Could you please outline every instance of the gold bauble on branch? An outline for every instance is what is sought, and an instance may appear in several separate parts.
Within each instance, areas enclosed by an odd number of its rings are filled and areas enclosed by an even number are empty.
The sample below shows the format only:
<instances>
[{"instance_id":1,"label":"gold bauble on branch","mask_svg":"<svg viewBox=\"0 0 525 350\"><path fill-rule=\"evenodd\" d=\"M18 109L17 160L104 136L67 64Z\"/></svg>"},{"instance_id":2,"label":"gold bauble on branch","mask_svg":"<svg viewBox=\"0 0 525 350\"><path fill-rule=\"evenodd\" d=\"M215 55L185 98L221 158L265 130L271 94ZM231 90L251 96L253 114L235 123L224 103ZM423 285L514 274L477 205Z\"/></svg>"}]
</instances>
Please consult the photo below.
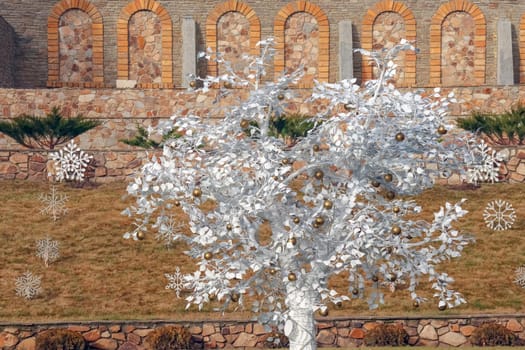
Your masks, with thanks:
<instances>
[{"instance_id":1,"label":"gold bauble on branch","mask_svg":"<svg viewBox=\"0 0 525 350\"><path fill-rule=\"evenodd\" d=\"M295 273L291 272L288 275L288 280L294 282L292 281L296 281L297 279L297 277Z\"/></svg>"},{"instance_id":2,"label":"gold bauble on branch","mask_svg":"<svg viewBox=\"0 0 525 350\"><path fill-rule=\"evenodd\" d=\"M231 231L233 228L232 224L228 223L226 226L226 229L229 231Z\"/></svg>"},{"instance_id":3,"label":"gold bauble on branch","mask_svg":"<svg viewBox=\"0 0 525 350\"><path fill-rule=\"evenodd\" d=\"M444 311L447 307L447 304L445 303L441 304L438 306L438 308L440 311Z\"/></svg>"},{"instance_id":4,"label":"gold bauble on branch","mask_svg":"<svg viewBox=\"0 0 525 350\"><path fill-rule=\"evenodd\" d=\"M300 218L299 217L295 217L294 216L293 221L295 224L299 224L300 222Z\"/></svg>"},{"instance_id":5,"label":"gold bauble on branch","mask_svg":"<svg viewBox=\"0 0 525 350\"><path fill-rule=\"evenodd\" d=\"M373 275L371 279L372 279L373 282L378 282L379 280L378 276L377 275Z\"/></svg>"},{"instance_id":6,"label":"gold bauble on branch","mask_svg":"<svg viewBox=\"0 0 525 350\"><path fill-rule=\"evenodd\" d=\"M393 178L392 174L385 174L384 176L384 180L387 182L391 182L393 179Z\"/></svg>"},{"instance_id":7,"label":"gold bauble on branch","mask_svg":"<svg viewBox=\"0 0 525 350\"><path fill-rule=\"evenodd\" d=\"M377 188L378 187L380 186L380 182L376 180L372 180L371 183L372 186Z\"/></svg>"},{"instance_id":8,"label":"gold bauble on branch","mask_svg":"<svg viewBox=\"0 0 525 350\"><path fill-rule=\"evenodd\" d=\"M395 282L397 280L397 276L394 274L389 275L389 278L388 278L390 282Z\"/></svg>"},{"instance_id":9,"label":"gold bauble on branch","mask_svg":"<svg viewBox=\"0 0 525 350\"><path fill-rule=\"evenodd\" d=\"M238 302L240 298L240 294L238 292L234 292L230 294L230 298L232 302Z\"/></svg>"},{"instance_id":10,"label":"gold bauble on branch","mask_svg":"<svg viewBox=\"0 0 525 350\"><path fill-rule=\"evenodd\" d=\"M395 137L396 141L401 142L405 140L405 135L401 132L400 132L396 134Z\"/></svg>"},{"instance_id":11,"label":"gold bauble on branch","mask_svg":"<svg viewBox=\"0 0 525 350\"><path fill-rule=\"evenodd\" d=\"M320 146L317 144L316 144L312 146L313 151L316 152L320 151Z\"/></svg>"},{"instance_id":12,"label":"gold bauble on branch","mask_svg":"<svg viewBox=\"0 0 525 350\"><path fill-rule=\"evenodd\" d=\"M356 296L357 295L359 294L359 289L357 288L353 288L352 290L352 294Z\"/></svg>"},{"instance_id":13,"label":"gold bauble on branch","mask_svg":"<svg viewBox=\"0 0 525 350\"><path fill-rule=\"evenodd\" d=\"M204 258L207 260L211 260L213 258L213 254L211 252L207 252L204 254Z\"/></svg>"},{"instance_id":14,"label":"gold bauble on branch","mask_svg":"<svg viewBox=\"0 0 525 350\"><path fill-rule=\"evenodd\" d=\"M277 97L278 99L279 100L283 100L285 98L284 94L280 93L280 95L279 93Z\"/></svg>"},{"instance_id":15,"label":"gold bauble on branch","mask_svg":"<svg viewBox=\"0 0 525 350\"><path fill-rule=\"evenodd\" d=\"M314 222L312 224L313 227L317 229L318 228L322 225L318 224L314 219Z\"/></svg>"},{"instance_id":16,"label":"gold bauble on branch","mask_svg":"<svg viewBox=\"0 0 525 350\"><path fill-rule=\"evenodd\" d=\"M315 223L317 223L318 225L322 225L326 222L325 221L324 217L320 216L319 216L315 218Z\"/></svg>"},{"instance_id":17,"label":"gold bauble on branch","mask_svg":"<svg viewBox=\"0 0 525 350\"><path fill-rule=\"evenodd\" d=\"M174 203L175 206L178 207L181 205L180 201L176 200Z\"/></svg>"},{"instance_id":18,"label":"gold bauble on branch","mask_svg":"<svg viewBox=\"0 0 525 350\"><path fill-rule=\"evenodd\" d=\"M319 315L323 317L325 317L329 315L329 311L328 308L323 308L325 309L319 309Z\"/></svg>"},{"instance_id":19,"label":"gold bauble on branch","mask_svg":"<svg viewBox=\"0 0 525 350\"><path fill-rule=\"evenodd\" d=\"M394 226L393 226L391 230L392 234L396 235L400 235L402 231L400 227L396 225Z\"/></svg>"},{"instance_id":20,"label":"gold bauble on branch","mask_svg":"<svg viewBox=\"0 0 525 350\"><path fill-rule=\"evenodd\" d=\"M341 301L339 301L335 303L335 306L338 308L342 308L342 304L343 305Z\"/></svg>"},{"instance_id":21,"label":"gold bauble on branch","mask_svg":"<svg viewBox=\"0 0 525 350\"><path fill-rule=\"evenodd\" d=\"M274 181L278 181L279 179L279 177L278 176L274 176L272 177Z\"/></svg>"},{"instance_id":22,"label":"gold bauble on branch","mask_svg":"<svg viewBox=\"0 0 525 350\"><path fill-rule=\"evenodd\" d=\"M287 158L283 158L285 159L282 159L281 163L284 165L287 165L291 163L291 161Z\"/></svg>"},{"instance_id":23,"label":"gold bauble on branch","mask_svg":"<svg viewBox=\"0 0 525 350\"><path fill-rule=\"evenodd\" d=\"M297 244L297 240L296 237L292 237L288 239L288 242L293 245L296 245Z\"/></svg>"},{"instance_id":24,"label":"gold bauble on branch","mask_svg":"<svg viewBox=\"0 0 525 350\"><path fill-rule=\"evenodd\" d=\"M231 89L233 86L231 82L227 81L224 82L224 87L227 89Z\"/></svg>"},{"instance_id":25,"label":"gold bauble on branch","mask_svg":"<svg viewBox=\"0 0 525 350\"><path fill-rule=\"evenodd\" d=\"M268 271L271 275L275 275L277 272L278 271L274 268L270 268Z\"/></svg>"},{"instance_id":26,"label":"gold bauble on branch","mask_svg":"<svg viewBox=\"0 0 525 350\"><path fill-rule=\"evenodd\" d=\"M195 88L197 85L196 81L194 80L193 80L189 82L189 85L191 88Z\"/></svg>"},{"instance_id":27,"label":"gold bauble on branch","mask_svg":"<svg viewBox=\"0 0 525 350\"><path fill-rule=\"evenodd\" d=\"M395 205L392 209L393 212L396 213L396 214L400 212L400 207L396 206Z\"/></svg>"},{"instance_id":28,"label":"gold bauble on branch","mask_svg":"<svg viewBox=\"0 0 525 350\"><path fill-rule=\"evenodd\" d=\"M250 124L248 120L244 119L243 118L240 122L240 126L243 130L244 129L248 128Z\"/></svg>"},{"instance_id":29,"label":"gold bauble on branch","mask_svg":"<svg viewBox=\"0 0 525 350\"><path fill-rule=\"evenodd\" d=\"M137 234L137 239L140 240L144 240L146 236L145 232L141 231L140 230Z\"/></svg>"},{"instance_id":30,"label":"gold bauble on branch","mask_svg":"<svg viewBox=\"0 0 525 350\"><path fill-rule=\"evenodd\" d=\"M387 199L392 200L395 198L395 193L392 191L390 191L386 193L386 195Z\"/></svg>"},{"instance_id":31,"label":"gold bauble on branch","mask_svg":"<svg viewBox=\"0 0 525 350\"><path fill-rule=\"evenodd\" d=\"M323 171L319 170L318 170L314 173L314 177L318 180L322 180L324 176L324 175Z\"/></svg>"},{"instance_id":32,"label":"gold bauble on branch","mask_svg":"<svg viewBox=\"0 0 525 350\"><path fill-rule=\"evenodd\" d=\"M413 302L413 307L417 308L421 305L420 304L417 300Z\"/></svg>"},{"instance_id":33,"label":"gold bauble on branch","mask_svg":"<svg viewBox=\"0 0 525 350\"><path fill-rule=\"evenodd\" d=\"M192 194L193 196L198 198L199 197L202 195L202 190L199 188L195 188L192 192Z\"/></svg>"},{"instance_id":34,"label":"gold bauble on branch","mask_svg":"<svg viewBox=\"0 0 525 350\"><path fill-rule=\"evenodd\" d=\"M440 125L437 130L437 131L440 135L444 135L447 134L447 129L442 125Z\"/></svg>"},{"instance_id":35,"label":"gold bauble on branch","mask_svg":"<svg viewBox=\"0 0 525 350\"><path fill-rule=\"evenodd\" d=\"M323 203L323 207L328 210L333 208L333 202L330 200L325 200Z\"/></svg>"}]
</instances>

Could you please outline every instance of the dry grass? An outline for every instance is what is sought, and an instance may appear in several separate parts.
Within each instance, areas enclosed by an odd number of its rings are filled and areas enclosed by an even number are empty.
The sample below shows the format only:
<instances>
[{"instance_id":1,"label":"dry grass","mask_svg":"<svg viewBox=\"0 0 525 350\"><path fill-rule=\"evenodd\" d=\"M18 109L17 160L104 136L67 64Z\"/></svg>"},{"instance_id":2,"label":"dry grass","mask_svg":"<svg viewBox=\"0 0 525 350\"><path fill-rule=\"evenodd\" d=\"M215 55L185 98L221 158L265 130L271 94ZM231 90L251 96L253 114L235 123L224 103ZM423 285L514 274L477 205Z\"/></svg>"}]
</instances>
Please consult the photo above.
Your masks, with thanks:
<instances>
[{"instance_id":1,"label":"dry grass","mask_svg":"<svg viewBox=\"0 0 525 350\"><path fill-rule=\"evenodd\" d=\"M167 282L163 274L173 272L178 265L184 273L193 271L193 264L182 252L181 246L169 250L151 234L144 242L123 240L122 234L131 228L131 220L119 214L131 202L123 199L126 184L103 185L94 189L76 189L61 184L60 191L67 194L69 213L54 224L50 218L38 214L41 207L38 195L49 190L49 184L6 181L0 181L0 321L42 321L104 319L158 319L162 318L191 320L210 318L247 318L249 313L232 313L225 316L211 312L209 306L205 312L184 311L185 303L183 299L176 299L174 291L164 289ZM454 202L464 197L469 199L465 207L470 213L461 223L462 229L473 234L478 242L466 249L463 257L444 266L456 279L455 288L463 292L470 304L443 313L465 314L525 312L525 291L513 283L515 268L525 263L525 241L522 236L525 225L525 206L523 185L498 184L484 185L481 189L460 191L439 187L417 198L429 214L447 201ZM366 315L426 315L438 313L435 303L426 303L417 309L413 308L406 292L402 291L393 294L387 293L387 304L377 311L369 312L365 302L345 303L342 308L331 310L331 316ZM488 201L495 198L505 199L512 203L518 214L513 229L503 232L493 232L486 227L482 218L482 213ZM43 293L36 299L27 301L15 295L14 286L15 278L27 270L42 276ZM47 268L35 255L35 241L48 235L61 244L61 258ZM334 279L333 285L343 285L342 280ZM430 291L425 295L431 297Z\"/></svg>"}]
</instances>

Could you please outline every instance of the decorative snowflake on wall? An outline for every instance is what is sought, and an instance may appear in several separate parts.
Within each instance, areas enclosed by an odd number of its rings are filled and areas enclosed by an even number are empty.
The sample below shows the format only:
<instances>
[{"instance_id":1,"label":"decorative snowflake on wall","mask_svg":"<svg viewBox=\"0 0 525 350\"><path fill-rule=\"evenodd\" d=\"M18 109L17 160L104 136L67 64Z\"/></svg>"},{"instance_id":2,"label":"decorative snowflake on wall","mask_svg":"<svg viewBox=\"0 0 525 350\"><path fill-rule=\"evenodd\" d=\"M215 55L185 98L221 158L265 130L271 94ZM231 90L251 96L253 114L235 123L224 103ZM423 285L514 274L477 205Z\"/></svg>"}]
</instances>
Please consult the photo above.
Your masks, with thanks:
<instances>
[{"instance_id":1,"label":"decorative snowflake on wall","mask_svg":"<svg viewBox=\"0 0 525 350\"><path fill-rule=\"evenodd\" d=\"M180 269L177 265L175 272L176 273L170 274L166 273L165 276L168 280L169 283L166 285L166 289L173 289L176 293L177 298L180 298L180 292L185 289L184 276L180 271Z\"/></svg>"},{"instance_id":2,"label":"decorative snowflake on wall","mask_svg":"<svg viewBox=\"0 0 525 350\"><path fill-rule=\"evenodd\" d=\"M481 182L489 182L493 183L499 181L499 169L502 159L501 155L488 146L483 140L479 141L473 138L466 141L470 156L466 160L467 166L468 168L466 174L468 183L477 184Z\"/></svg>"},{"instance_id":3,"label":"decorative snowflake on wall","mask_svg":"<svg viewBox=\"0 0 525 350\"><path fill-rule=\"evenodd\" d=\"M59 244L57 240L53 240L49 237L44 238L46 239L36 240L37 247L37 251L36 256L44 260L45 266L48 267L49 263L57 260L60 255L59 252Z\"/></svg>"},{"instance_id":4,"label":"decorative snowflake on wall","mask_svg":"<svg viewBox=\"0 0 525 350\"><path fill-rule=\"evenodd\" d=\"M71 140L65 147L57 152L51 153L49 157L55 162L55 176L57 181L69 180L72 181L82 181L84 178L85 171L92 157L93 156L87 154L83 151Z\"/></svg>"},{"instance_id":5,"label":"decorative snowflake on wall","mask_svg":"<svg viewBox=\"0 0 525 350\"><path fill-rule=\"evenodd\" d=\"M506 230L511 228L515 221L516 217L515 211L510 203L506 201L500 200L495 200L490 202L489 202L483 213L483 217L488 228L493 230L498 231Z\"/></svg>"},{"instance_id":6,"label":"decorative snowflake on wall","mask_svg":"<svg viewBox=\"0 0 525 350\"><path fill-rule=\"evenodd\" d=\"M38 295L41 291L41 276L37 276L32 274L32 272L27 271L16 279L16 294L27 299L31 299Z\"/></svg>"},{"instance_id":7,"label":"decorative snowflake on wall","mask_svg":"<svg viewBox=\"0 0 525 350\"><path fill-rule=\"evenodd\" d=\"M52 185L50 193L46 194L41 194L38 199L45 205L40 211L41 214L51 216L54 221L58 220L59 217L67 213L67 208L64 206L68 198L67 195L57 193L56 187Z\"/></svg>"},{"instance_id":8,"label":"decorative snowflake on wall","mask_svg":"<svg viewBox=\"0 0 525 350\"><path fill-rule=\"evenodd\" d=\"M175 241L180 235L184 226L184 224L174 219L172 215L168 217L160 217L157 223L154 227L158 228L158 232L156 238L159 240L163 240L168 248L172 246Z\"/></svg>"},{"instance_id":9,"label":"decorative snowflake on wall","mask_svg":"<svg viewBox=\"0 0 525 350\"><path fill-rule=\"evenodd\" d=\"M523 288L525 288L525 265L521 265L523 266L518 267L515 272L516 277L514 281L515 283Z\"/></svg>"}]
</instances>

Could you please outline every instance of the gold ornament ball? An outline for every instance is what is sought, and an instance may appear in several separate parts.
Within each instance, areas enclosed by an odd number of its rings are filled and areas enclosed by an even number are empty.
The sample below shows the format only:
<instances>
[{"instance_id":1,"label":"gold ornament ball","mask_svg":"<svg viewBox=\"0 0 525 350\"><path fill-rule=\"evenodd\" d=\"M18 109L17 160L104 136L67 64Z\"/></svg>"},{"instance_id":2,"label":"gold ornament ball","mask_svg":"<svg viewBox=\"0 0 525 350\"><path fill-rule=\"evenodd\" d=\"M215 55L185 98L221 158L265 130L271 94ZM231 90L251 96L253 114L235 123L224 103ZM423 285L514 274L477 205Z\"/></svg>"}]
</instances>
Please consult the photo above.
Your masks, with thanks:
<instances>
[{"instance_id":1,"label":"gold ornament ball","mask_svg":"<svg viewBox=\"0 0 525 350\"><path fill-rule=\"evenodd\" d=\"M400 227L396 225L397 226L393 226L391 230L392 234L397 235L401 234L402 231Z\"/></svg>"},{"instance_id":2,"label":"gold ornament ball","mask_svg":"<svg viewBox=\"0 0 525 350\"><path fill-rule=\"evenodd\" d=\"M216 295L214 294L209 294L209 300L211 301L215 301L216 299Z\"/></svg>"},{"instance_id":3,"label":"gold ornament ball","mask_svg":"<svg viewBox=\"0 0 525 350\"><path fill-rule=\"evenodd\" d=\"M335 306L338 308L342 308L342 303L343 302L339 301L337 302L336 302Z\"/></svg>"},{"instance_id":4,"label":"gold ornament ball","mask_svg":"<svg viewBox=\"0 0 525 350\"><path fill-rule=\"evenodd\" d=\"M388 191L386 195L387 199L392 200L395 198L395 193L391 191Z\"/></svg>"},{"instance_id":5,"label":"gold ornament ball","mask_svg":"<svg viewBox=\"0 0 525 350\"><path fill-rule=\"evenodd\" d=\"M379 181L375 180L373 180L372 182L371 180L371 184L373 187L377 187L376 188L380 186L380 185Z\"/></svg>"},{"instance_id":6,"label":"gold ornament ball","mask_svg":"<svg viewBox=\"0 0 525 350\"><path fill-rule=\"evenodd\" d=\"M224 87L227 89L231 89L233 85L232 84L231 82L227 81L225 82L224 83Z\"/></svg>"},{"instance_id":7,"label":"gold ornament ball","mask_svg":"<svg viewBox=\"0 0 525 350\"><path fill-rule=\"evenodd\" d=\"M281 161L283 165L288 165L290 162L290 160L286 158L283 158L285 159L281 159L283 160Z\"/></svg>"},{"instance_id":8,"label":"gold ornament ball","mask_svg":"<svg viewBox=\"0 0 525 350\"><path fill-rule=\"evenodd\" d=\"M237 292L233 292L230 296L231 301L234 302L238 302L240 298L240 294Z\"/></svg>"},{"instance_id":9,"label":"gold ornament ball","mask_svg":"<svg viewBox=\"0 0 525 350\"><path fill-rule=\"evenodd\" d=\"M294 216L293 221L295 224L299 224L300 222L300 218L299 217L295 217Z\"/></svg>"},{"instance_id":10,"label":"gold ornament ball","mask_svg":"<svg viewBox=\"0 0 525 350\"><path fill-rule=\"evenodd\" d=\"M372 276L372 281L374 282L378 282L379 278L375 275Z\"/></svg>"},{"instance_id":11,"label":"gold ornament ball","mask_svg":"<svg viewBox=\"0 0 525 350\"><path fill-rule=\"evenodd\" d=\"M315 218L315 223L317 223L319 225L323 225L325 223L325 219L321 216L319 216Z\"/></svg>"},{"instance_id":12,"label":"gold ornament ball","mask_svg":"<svg viewBox=\"0 0 525 350\"><path fill-rule=\"evenodd\" d=\"M322 180L324 176L324 175L323 171L319 170L318 170L314 173L314 177L318 180Z\"/></svg>"},{"instance_id":13,"label":"gold ornament ball","mask_svg":"<svg viewBox=\"0 0 525 350\"><path fill-rule=\"evenodd\" d=\"M240 127L243 129L245 129L249 127L249 121L245 119L242 119L240 122Z\"/></svg>"},{"instance_id":14,"label":"gold ornament ball","mask_svg":"<svg viewBox=\"0 0 525 350\"><path fill-rule=\"evenodd\" d=\"M353 288L352 293L354 295L358 295L359 293L359 289L357 288Z\"/></svg>"},{"instance_id":15,"label":"gold ornament ball","mask_svg":"<svg viewBox=\"0 0 525 350\"><path fill-rule=\"evenodd\" d=\"M445 135L447 133L447 129L443 126L442 125L438 127L437 132L441 135Z\"/></svg>"},{"instance_id":16,"label":"gold ornament ball","mask_svg":"<svg viewBox=\"0 0 525 350\"><path fill-rule=\"evenodd\" d=\"M146 236L145 234L146 233L141 231L137 233L137 239L140 240L144 240Z\"/></svg>"},{"instance_id":17,"label":"gold ornament ball","mask_svg":"<svg viewBox=\"0 0 525 350\"><path fill-rule=\"evenodd\" d=\"M231 231L233 227L229 222L226 226L226 229L229 231Z\"/></svg>"},{"instance_id":18,"label":"gold ornament ball","mask_svg":"<svg viewBox=\"0 0 525 350\"><path fill-rule=\"evenodd\" d=\"M204 255L204 258L207 260L211 260L213 256L214 255L210 252L206 252Z\"/></svg>"},{"instance_id":19,"label":"gold ornament ball","mask_svg":"<svg viewBox=\"0 0 525 350\"><path fill-rule=\"evenodd\" d=\"M440 311L444 311L447 307L447 306L446 302L445 304L440 304L438 307L438 308Z\"/></svg>"},{"instance_id":20,"label":"gold ornament ball","mask_svg":"<svg viewBox=\"0 0 525 350\"><path fill-rule=\"evenodd\" d=\"M196 188L192 191L192 195L195 197L200 197L202 194L202 192L200 188Z\"/></svg>"},{"instance_id":21,"label":"gold ornament ball","mask_svg":"<svg viewBox=\"0 0 525 350\"><path fill-rule=\"evenodd\" d=\"M400 212L400 208L398 206L394 206L396 207L393 207L392 211L397 214L398 213Z\"/></svg>"},{"instance_id":22,"label":"gold ornament ball","mask_svg":"<svg viewBox=\"0 0 525 350\"><path fill-rule=\"evenodd\" d=\"M394 274L393 274L389 276L389 281L391 282L395 282L397 278L398 277Z\"/></svg>"},{"instance_id":23,"label":"gold ornament ball","mask_svg":"<svg viewBox=\"0 0 525 350\"><path fill-rule=\"evenodd\" d=\"M278 94L277 98L279 99L277 100L283 100L285 98L284 94L280 93L282 94Z\"/></svg>"},{"instance_id":24,"label":"gold ornament ball","mask_svg":"<svg viewBox=\"0 0 525 350\"><path fill-rule=\"evenodd\" d=\"M405 135L402 133L400 132L396 134L395 137L396 141L401 142L405 140Z\"/></svg>"},{"instance_id":25,"label":"gold ornament ball","mask_svg":"<svg viewBox=\"0 0 525 350\"><path fill-rule=\"evenodd\" d=\"M195 88L197 86L196 81L193 80L189 82L189 85L191 88Z\"/></svg>"},{"instance_id":26,"label":"gold ornament ball","mask_svg":"<svg viewBox=\"0 0 525 350\"><path fill-rule=\"evenodd\" d=\"M333 202L329 200L325 200L323 203L323 207L326 209L332 209L333 205Z\"/></svg>"},{"instance_id":27,"label":"gold ornament ball","mask_svg":"<svg viewBox=\"0 0 525 350\"><path fill-rule=\"evenodd\" d=\"M418 301L417 300L413 302L413 307L418 308L420 305Z\"/></svg>"},{"instance_id":28,"label":"gold ornament ball","mask_svg":"<svg viewBox=\"0 0 525 350\"><path fill-rule=\"evenodd\" d=\"M322 225L318 224L314 219L314 222L312 224L313 227L317 229L318 228Z\"/></svg>"},{"instance_id":29,"label":"gold ornament ball","mask_svg":"<svg viewBox=\"0 0 525 350\"><path fill-rule=\"evenodd\" d=\"M288 275L288 280L294 282L292 281L296 281L297 279L297 277L295 273L291 272Z\"/></svg>"},{"instance_id":30,"label":"gold ornament ball","mask_svg":"<svg viewBox=\"0 0 525 350\"><path fill-rule=\"evenodd\" d=\"M179 202L178 200L174 202L174 204L177 208L178 207L181 205L180 200Z\"/></svg>"},{"instance_id":31,"label":"gold ornament ball","mask_svg":"<svg viewBox=\"0 0 525 350\"><path fill-rule=\"evenodd\" d=\"M391 182L393 179L393 178L392 174L385 174L384 176L384 180L387 182Z\"/></svg>"},{"instance_id":32,"label":"gold ornament ball","mask_svg":"<svg viewBox=\"0 0 525 350\"><path fill-rule=\"evenodd\" d=\"M278 181L279 180L278 176L274 176L272 177L274 181Z\"/></svg>"},{"instance_id":33,"label":"gold ornament ball","mask_svg":"<svg viewBox=\"0 0 525 350\"><path fill-rule=\"evenodd\" d=\"M312 146L312 148L314 152L318 152L320 150L320 146L316 144Z\"/></svg>"},{"instance_id":34,"label":"gold ornament ball","mask_svg":"<svg viewBox=\"0 0 525 350\"><path fill-rule=\"evenodd\" d=\"M269 271L269 272L271 275L275 275L277 272L278 271L274 268L270 268Z\"/></svg>"},{"instance_id":35,"label":"gold ornament ball","mask_svg":"<svg viewBox=\"0 0 525 350\"><path fill-rule=\"evenodd\" d=\"M324 308L326 309L320 309L319 311L319 315L323 317L324 317L328 316L329 312L328 308Z\"/></svg>"},{"instance_id":36,"label":"gold ornament ball","mask_svg":"<svg viewBox=\"0 0 525 350\"><path fill-rule=\"evenodd\" d=\"M288 239L288 242L292 244L292 245L296 245L297 241L296 237L292 237Z\"/></svg>"}]
</instances>

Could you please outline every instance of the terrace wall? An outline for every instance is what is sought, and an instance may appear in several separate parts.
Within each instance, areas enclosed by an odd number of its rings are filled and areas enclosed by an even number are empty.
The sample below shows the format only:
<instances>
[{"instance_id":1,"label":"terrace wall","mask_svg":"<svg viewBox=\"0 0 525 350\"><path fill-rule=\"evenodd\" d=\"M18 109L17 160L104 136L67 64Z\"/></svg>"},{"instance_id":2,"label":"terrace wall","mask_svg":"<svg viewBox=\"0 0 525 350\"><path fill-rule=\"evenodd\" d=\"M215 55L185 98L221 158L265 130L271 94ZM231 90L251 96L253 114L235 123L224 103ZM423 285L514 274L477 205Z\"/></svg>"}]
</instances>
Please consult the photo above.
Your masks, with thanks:
<instances>
[{"instance_id":1,"label":"terrace wall","mask_svg":"<svg viewBox=\"0 0 525 350\"><path fill-rule=\"evenodd\" d=\"M81 333L89 345L89 349L114 350L139 350L146 349L144 339L156 327L178 324L188 327L197 348L212 349L231 348L240 349L263 348L267 338L276 332L269 332L260 324L248 321L210 321L188 322L152 321L141 322L135 321L105 321L103 322L83 322L32 324L0 324L0 348L7 350L35 350L35 336L48 329L57 328L67 328ZM327 319L317 319L317 341L319 347L333 347L352 348L361 346L366 333L381 323L393 323L401 325L408 333L410 345L457 347L471 345L470 338L475 329L484 323L491 322L501 324L525 341L525 315L511 316L492 316L441 317L418 318L414 317L400 318L378 318L366 317Z\"/></svg>"}]
</instances>

